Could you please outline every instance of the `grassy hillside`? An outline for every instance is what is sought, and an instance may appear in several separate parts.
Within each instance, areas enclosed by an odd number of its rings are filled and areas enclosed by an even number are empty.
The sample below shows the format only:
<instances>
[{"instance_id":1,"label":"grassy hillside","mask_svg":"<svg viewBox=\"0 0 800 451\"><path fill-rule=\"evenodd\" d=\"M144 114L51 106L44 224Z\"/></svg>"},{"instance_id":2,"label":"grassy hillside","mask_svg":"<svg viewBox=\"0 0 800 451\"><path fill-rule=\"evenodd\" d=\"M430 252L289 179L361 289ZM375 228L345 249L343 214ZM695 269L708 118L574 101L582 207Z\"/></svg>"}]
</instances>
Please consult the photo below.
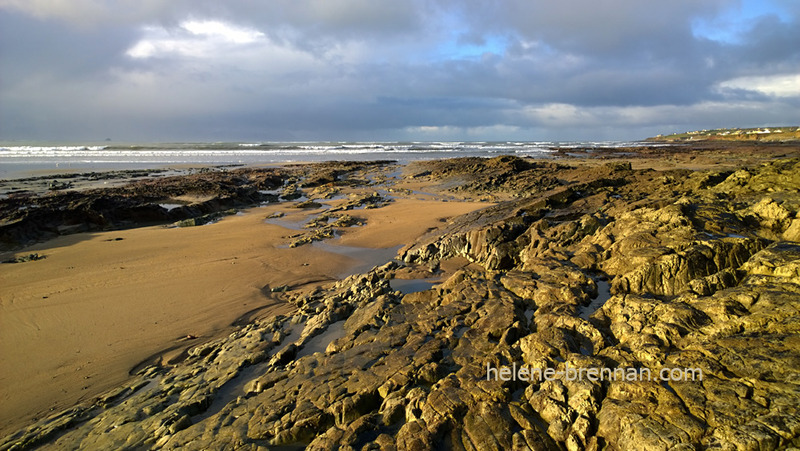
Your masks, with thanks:
<instances>
[{"instance_id":1,"label":"grassy hillside","mask_svg":"<svg viewBox=\"0 0 800 451\"><path fill-rule=\"evenodd\" d=\"M648 139L648 141L685 141L708 140L752 141L793 141L800 140L800 127L794 126L784 126L780 127L742 128L728 128L709 130L693 131L664 135L659 135Z\"/></svg>"}]
</instances>

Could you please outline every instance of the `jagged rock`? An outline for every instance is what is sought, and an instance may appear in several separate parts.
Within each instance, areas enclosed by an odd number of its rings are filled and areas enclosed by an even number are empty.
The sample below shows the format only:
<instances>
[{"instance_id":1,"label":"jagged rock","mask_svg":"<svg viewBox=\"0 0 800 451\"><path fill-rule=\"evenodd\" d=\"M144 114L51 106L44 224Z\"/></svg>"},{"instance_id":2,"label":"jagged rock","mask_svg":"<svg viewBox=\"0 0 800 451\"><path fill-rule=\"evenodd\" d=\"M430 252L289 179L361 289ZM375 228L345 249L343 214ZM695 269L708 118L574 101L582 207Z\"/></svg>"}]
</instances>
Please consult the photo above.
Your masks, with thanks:
<instances>
[{"instance_id":1,"label":"jagged rock","mask_svg":"<svg viewBox=\"0 0 800 451\"><path fill-rule=\"evenodd\" d=\"M427 429L424 420L414 420L404 424L397 433L396 446L398 451L421 451L433 449L433 438Z\"/></svg>"}]
</instances>

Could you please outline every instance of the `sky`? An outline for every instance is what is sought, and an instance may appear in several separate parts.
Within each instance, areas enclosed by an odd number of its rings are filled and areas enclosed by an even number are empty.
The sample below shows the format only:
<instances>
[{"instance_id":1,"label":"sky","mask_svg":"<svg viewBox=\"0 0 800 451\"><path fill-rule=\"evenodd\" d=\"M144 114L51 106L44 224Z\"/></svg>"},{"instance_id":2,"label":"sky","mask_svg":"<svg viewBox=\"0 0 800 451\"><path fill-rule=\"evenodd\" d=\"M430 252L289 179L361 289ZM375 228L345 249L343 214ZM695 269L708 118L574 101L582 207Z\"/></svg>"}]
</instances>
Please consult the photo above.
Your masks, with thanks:
<instances>
[{"instance_id":1,"label":"sky","mask_svg":"<svg viewBox=\"0 0 800 451\"><path fill-rule=\"evenodd\" d=\"M713 128L800 125L800 0L269 0L0 0L0 140L125 141L442 141L556 141L641 139L663 133Z\"/></svg>"}]
</instances>

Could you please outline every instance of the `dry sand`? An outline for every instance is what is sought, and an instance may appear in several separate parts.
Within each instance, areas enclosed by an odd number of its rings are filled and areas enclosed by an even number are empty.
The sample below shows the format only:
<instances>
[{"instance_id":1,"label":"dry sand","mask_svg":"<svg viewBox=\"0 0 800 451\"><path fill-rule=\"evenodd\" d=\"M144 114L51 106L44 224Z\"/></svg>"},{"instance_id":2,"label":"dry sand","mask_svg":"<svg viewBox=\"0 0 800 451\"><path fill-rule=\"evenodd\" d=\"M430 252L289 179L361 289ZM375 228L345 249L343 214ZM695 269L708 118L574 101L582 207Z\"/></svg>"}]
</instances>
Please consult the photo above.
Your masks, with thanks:
<instances>
[{"instance_id":1,"label":"dry sand","mask_svg":"<svg viewBox=\"0 0 800 451\"><path fill-rule=\"evenodd\" d=\"M400 199L384 208L357 211L356 215L367 220L366 226L349 229L340 239L329 241L332 246L305 246L289 250L285 236L297 232L263 221L271 212L288 211L283 204L252 209L214 224L188 228L148 227L128 230L65 236L27 248L15 254L44 253L46 260L0 266L0 432L9 432L53 410L59 410L97 395L123 382L137 364L161 355L164 363L184 348L230 331L232 322L257 310L261 316L290 312L292 307L270 296L264 286L299 285L333 279L345 269L357 267L359 262L345 255L330 252L337 244L373 248L395 247L409 244L428 230L442 225L443 220L489 205L475 202L443 202L432 200ZM290 221L307 212L293 211L285 218Z\"/></svg>"}]
</instances>

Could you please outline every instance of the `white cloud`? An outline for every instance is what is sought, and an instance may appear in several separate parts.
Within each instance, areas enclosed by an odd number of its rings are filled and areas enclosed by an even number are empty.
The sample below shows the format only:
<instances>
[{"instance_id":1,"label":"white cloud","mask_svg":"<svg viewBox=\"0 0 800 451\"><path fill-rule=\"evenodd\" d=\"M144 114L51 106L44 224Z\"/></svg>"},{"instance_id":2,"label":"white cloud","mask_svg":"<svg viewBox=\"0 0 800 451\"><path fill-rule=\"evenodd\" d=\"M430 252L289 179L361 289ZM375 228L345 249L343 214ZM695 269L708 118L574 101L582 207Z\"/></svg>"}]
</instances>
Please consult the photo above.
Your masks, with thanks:
<instances>
[{"instance_id":1,"label":"white cloud","mask_svg":"<svg viewBox=\"0 0 800 451\"><path fill-rule=\"evenodd\" d=\"M776 97L793 97L800 96L800 74L794 74L790 75L756 76L735 78L718 84L718 89L723 90L743 90L752 91Z\"/></svg>"},{"instance_id":2,"label":"white cloud","mask_svg":"<svg viewBox=\"0 0 800 451\"><path fill-rule=\"evenodd\" d=\"M202 36L236 44L246 44L256 42L264 38L264 34L256 30L237 26L218 21L211 20L201 21L190 20L181 24L181 27L187 30L194 35Z\"/></svg>"},{"instance_id":3,"label":"white cloud","mask_svg":"<svg viewBox=\"0 0 800 451\"><path fill-rule=\"evenodd\" d=\"M141 59L174 55L194 57L216 57L226 50L234 47L267 42L265 35L258 30L218 21L201 21L189 20L181 23L177 29L169 30L163 27L148 26L143 28L145 37L129 48L126 54L132 58Z\"/></svg>"},{"instance_id":4,"label":"white cloud","mask_svg":"<svg viewBox=\"0 0 800 451\"><path fill-rule=\"evenodd\" d=\"M406 127L405 130L409 135L415 135L427 137L455 136L462 132L463 128L452 126L439 126L428 125L424 126L416 126Z\"/></svg>"}]
</instances>

